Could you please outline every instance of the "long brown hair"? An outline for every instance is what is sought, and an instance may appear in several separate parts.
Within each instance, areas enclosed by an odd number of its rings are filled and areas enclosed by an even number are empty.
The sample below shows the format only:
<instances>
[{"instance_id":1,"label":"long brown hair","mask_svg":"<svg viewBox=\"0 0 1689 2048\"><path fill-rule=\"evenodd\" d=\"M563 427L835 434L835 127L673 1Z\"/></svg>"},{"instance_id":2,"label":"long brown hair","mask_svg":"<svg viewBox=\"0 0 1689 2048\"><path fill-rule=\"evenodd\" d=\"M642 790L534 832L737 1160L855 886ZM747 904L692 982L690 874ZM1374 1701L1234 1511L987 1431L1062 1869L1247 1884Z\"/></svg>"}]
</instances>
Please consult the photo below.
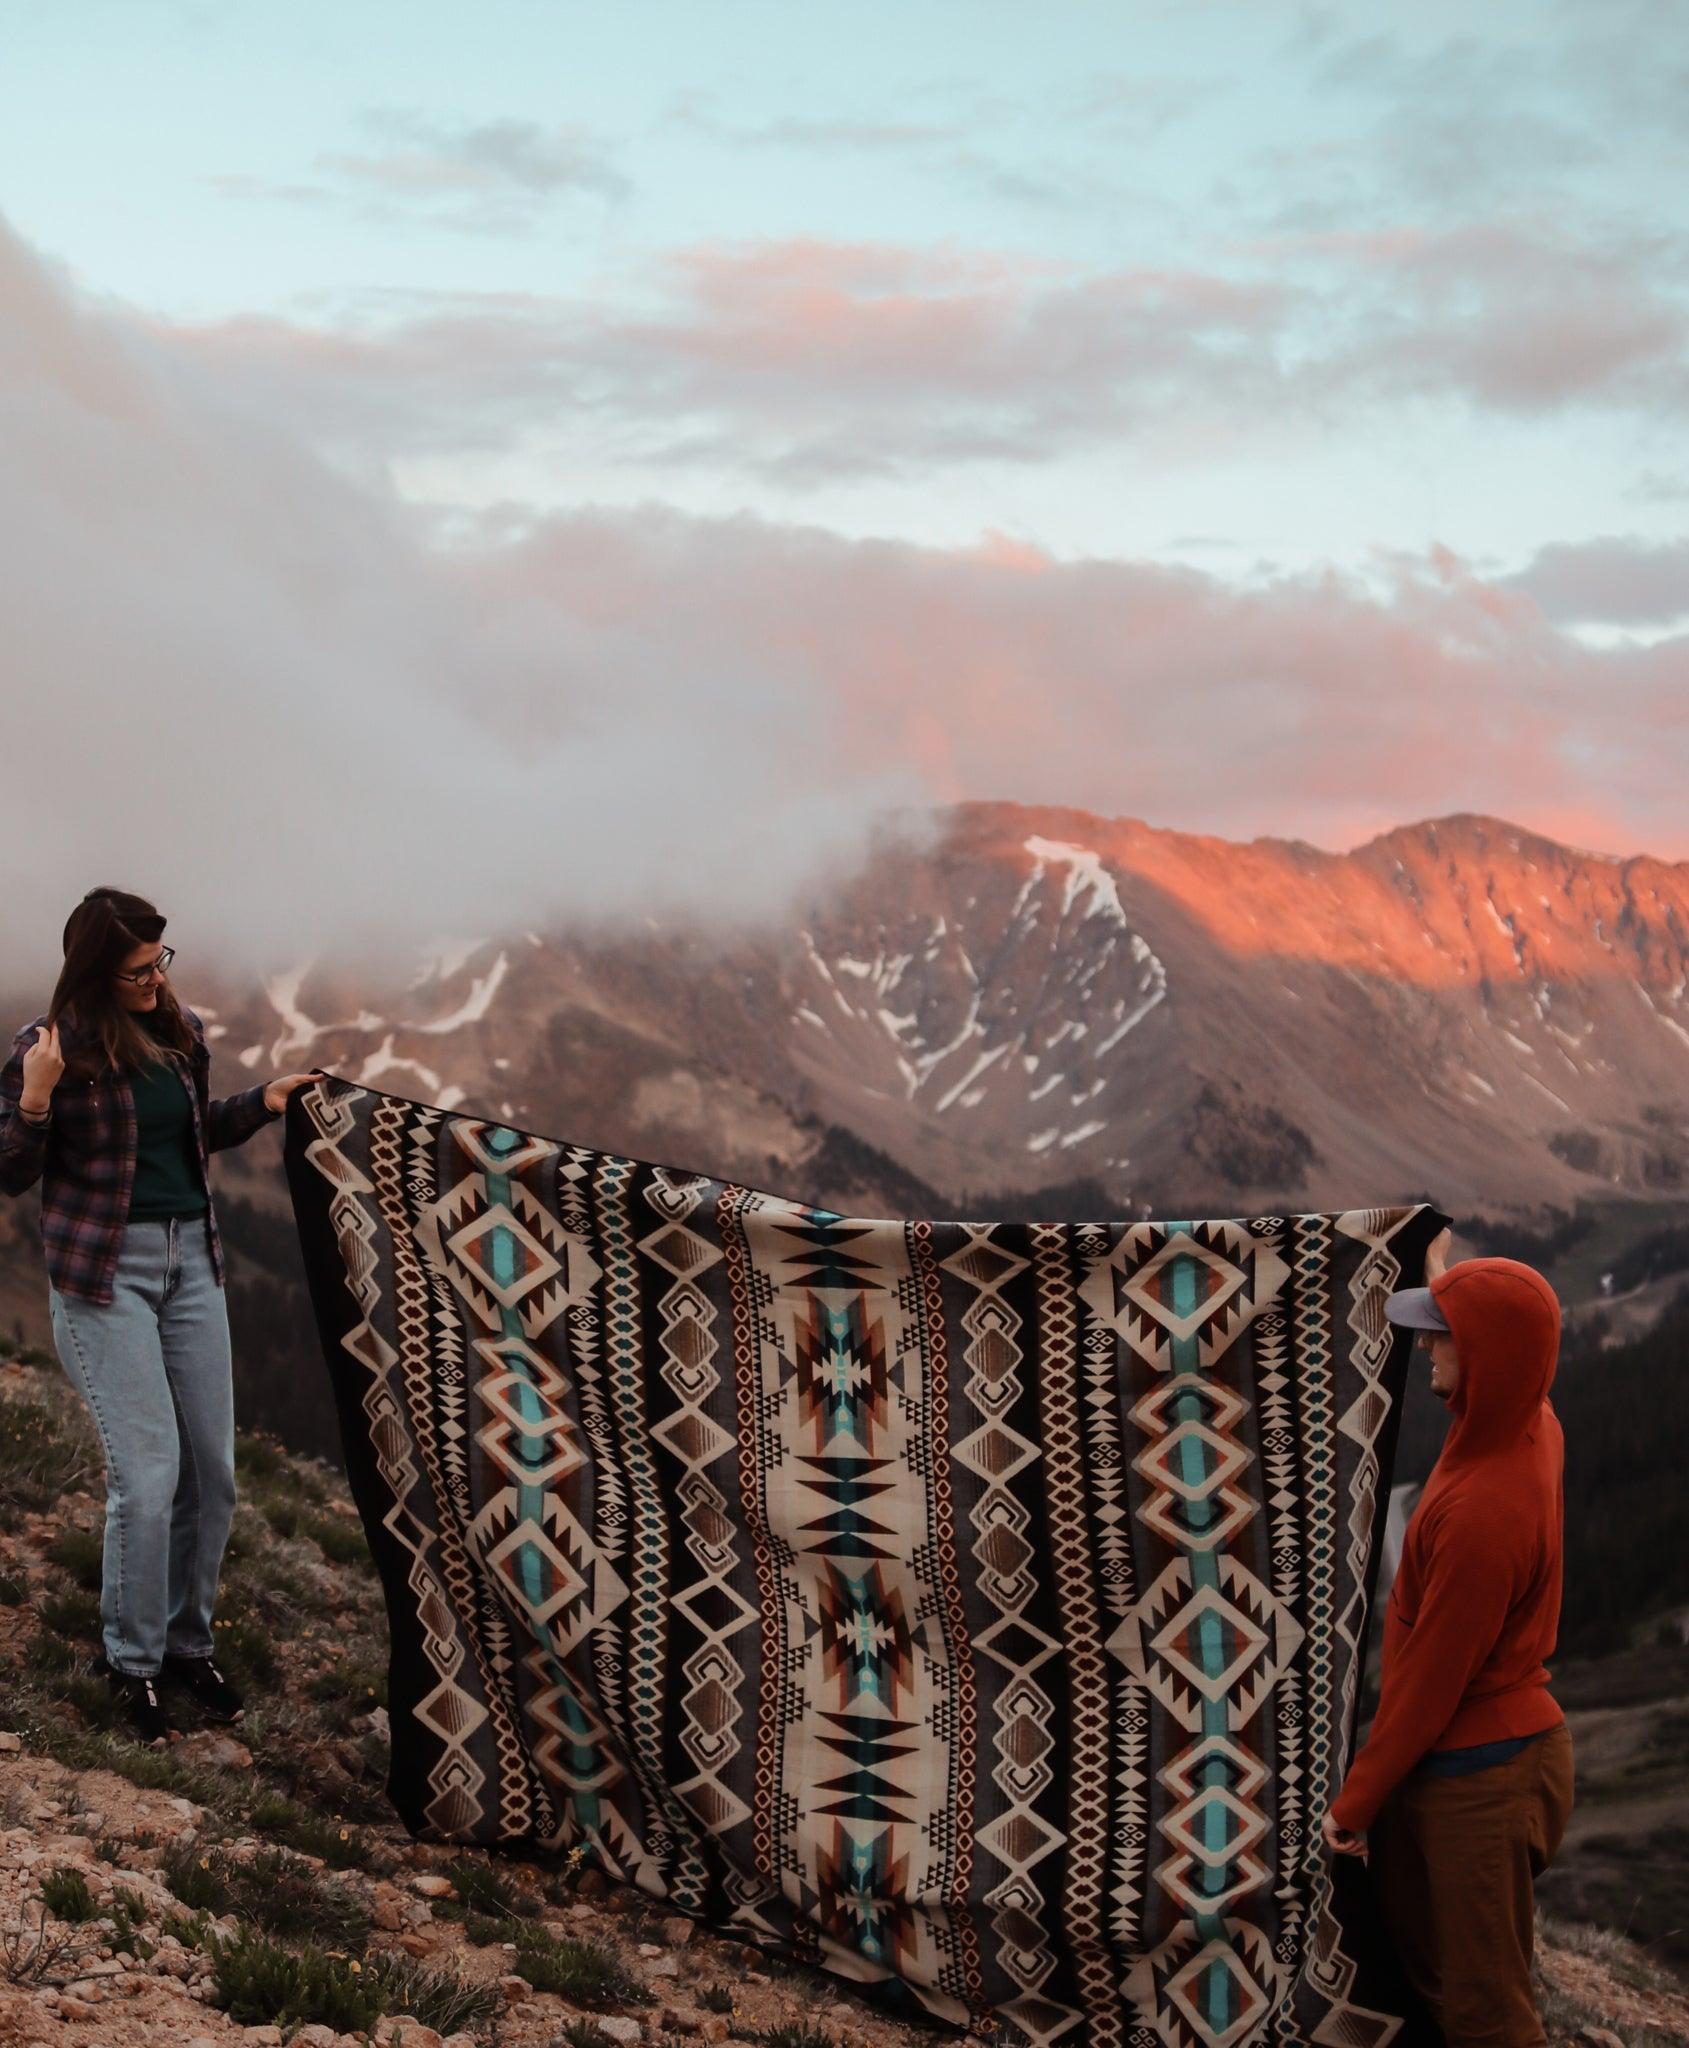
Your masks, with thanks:
<instances>
[{"instance_id":1,"label":"long brown hair","mask_svg":"<svg viewBox=\"0 0 1689 2048\"><path fill-rule=\"evenodd\" d=\"M146 1021L120 1004L113 980L130 950L160 940L167 921L147 899L113 887L102 886L89 890L65 923L63 938L65 962L46 1011L49 1027L68 1012L80 1042L65 1047L66 1078L89 1080L115 1070L140 1067L167 1059L167 1047L191 1057L196 1036L166 979L158 981L158 1001Z\"/></svg>"}]
</instances>

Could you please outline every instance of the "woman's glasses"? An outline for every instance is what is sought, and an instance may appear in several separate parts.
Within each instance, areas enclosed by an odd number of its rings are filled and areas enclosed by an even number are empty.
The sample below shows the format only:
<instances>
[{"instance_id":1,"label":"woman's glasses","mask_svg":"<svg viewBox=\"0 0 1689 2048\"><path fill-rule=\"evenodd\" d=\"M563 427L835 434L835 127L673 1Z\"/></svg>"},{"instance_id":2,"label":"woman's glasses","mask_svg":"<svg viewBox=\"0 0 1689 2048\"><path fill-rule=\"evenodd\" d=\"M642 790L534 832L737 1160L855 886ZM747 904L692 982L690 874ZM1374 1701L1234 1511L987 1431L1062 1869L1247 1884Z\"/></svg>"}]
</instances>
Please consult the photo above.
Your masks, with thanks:
<instances>
[{"instance_id":1,"label":"woman's glasses","mask_svg":"<svg viewBox=\"0 0 1689 2048\"><path fill-rule=\"evenodd\" d=\"M115 979L136 986L143 986L156 975L161 975L168 970L175 956L175 949L166 945L151 965L138 971L116 974Z\"/></svg>"}]
</instances>

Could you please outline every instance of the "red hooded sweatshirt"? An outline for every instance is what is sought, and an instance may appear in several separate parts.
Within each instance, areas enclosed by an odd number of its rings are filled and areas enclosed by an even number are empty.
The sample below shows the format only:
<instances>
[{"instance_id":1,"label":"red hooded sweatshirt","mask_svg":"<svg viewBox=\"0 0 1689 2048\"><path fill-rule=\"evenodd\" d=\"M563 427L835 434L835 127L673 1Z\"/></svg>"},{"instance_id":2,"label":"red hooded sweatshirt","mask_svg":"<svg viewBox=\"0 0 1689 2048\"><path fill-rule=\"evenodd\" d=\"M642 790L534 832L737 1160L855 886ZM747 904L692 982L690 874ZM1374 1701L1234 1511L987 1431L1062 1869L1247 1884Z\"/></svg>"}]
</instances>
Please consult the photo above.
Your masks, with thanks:
<instances>
[{"instance_id":1,"label":"red hooded sweatshirt","mask_svg":"<svg viewBox=\"0 0 1689 2048\"><path fill-rule=\"evenodd\" d=\"M1502 1257L1461 1261L1430 1282L1432 1296L1450 1326L1461 1365L1448 1435L1405 1534L1401 1564L1386 1605L1379 1711L1331 1809L1338 1827L1366 1830L1387 1796L1427 1753L1545 1732L1564 1718L1549 1691L1545 1660L1554 1650L1561 1602L1563 1438L1548 1396L1557 1363L1561 1309L1552 1288L1534 1268Z\"/></svg>"}]
</instances>

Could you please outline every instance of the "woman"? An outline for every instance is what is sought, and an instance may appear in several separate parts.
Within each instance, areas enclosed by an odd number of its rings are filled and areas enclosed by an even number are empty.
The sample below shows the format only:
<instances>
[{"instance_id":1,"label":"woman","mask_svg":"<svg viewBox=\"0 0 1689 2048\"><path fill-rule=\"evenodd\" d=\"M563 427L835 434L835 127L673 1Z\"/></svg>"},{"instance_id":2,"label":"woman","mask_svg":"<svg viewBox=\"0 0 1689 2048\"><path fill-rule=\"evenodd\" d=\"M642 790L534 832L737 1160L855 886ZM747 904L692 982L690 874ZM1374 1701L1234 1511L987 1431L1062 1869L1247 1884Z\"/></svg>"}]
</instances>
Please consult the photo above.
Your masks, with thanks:
<instances>
[{"instance_id":1,"label":"woman","mask_svg":"<svg viewBox=\"0 0 1689 2048\"><path fill-rule=\"evenodd\" d=\"M174 950L160 943L166 921L145 898L104 886L88 892L63 929L64 965L46 1013L19 1031L0 1077L0 1189L15 1195L42 1180L41 1224L54 1337L61 1364L91 1412L106 1457L107 1493L101 1602L103 1655L99 1666L132 1725L153 1744L175 1735L159 1693L160 1681L180 1687L213 1719L236 1720L242 1697L212 1661L211 1615L235 1500L232 1380L222 1252L209 1190L208 1153L241 1142L283 1113L288 1095L317 1074L291 1074L214 1101L208 1091L209 1054L199 1016L178 1000L166 977Z\"/></svg>"}]
</instances>

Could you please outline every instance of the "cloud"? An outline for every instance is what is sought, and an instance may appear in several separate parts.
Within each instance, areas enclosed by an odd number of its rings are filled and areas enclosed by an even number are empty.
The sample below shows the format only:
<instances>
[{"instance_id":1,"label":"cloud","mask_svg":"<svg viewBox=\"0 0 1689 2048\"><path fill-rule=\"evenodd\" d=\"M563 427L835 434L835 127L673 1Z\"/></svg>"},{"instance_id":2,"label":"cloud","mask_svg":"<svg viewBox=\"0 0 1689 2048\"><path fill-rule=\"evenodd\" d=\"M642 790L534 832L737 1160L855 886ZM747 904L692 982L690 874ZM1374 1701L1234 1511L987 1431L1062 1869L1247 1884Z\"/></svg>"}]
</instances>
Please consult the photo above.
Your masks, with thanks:
<instances>
[{"instance_id":1,"label":"cloud","mask_svg":"<svg viewBox=\"0 0 1689 2048\"><path fill-rule=\"evenodd\" d=\"M900 154L906 151L961 143L970 131L961 119L892 120L881 117L791 115L762 120L737 120L721 113L714 96L694 90L675 96L665 117L668 126L732 147L745 149L808 150Z\"/></svg>"},{"instance_id":2,"label":"cloud","mask_svg":"<svg viewBox=\"0 0 1689 2048\"><path fill-rule=\"evenodd\" d=\"M1439 36L1429 22L1399 28L1378 8L1358 31L1337 8L1305 8L1279 53L1302 68L1301 90L1310 103L1341 111L1319 136L1251 151L1227 184L1240 213L1304 230L1365 220L1503 218L1518 208L1563 218L1593 197L1591 210L1602 238L1626 217L1608 205L1603 188L1616 167L1633 168L1641 181L1658 175L1659 145L1679 153L1689 17L1669 0L1621 0L1599 7L1566 0L1515 18L1491 9L1476 34L1465 25Z\"/></svg>"},{"instance_id":3,"label":"cloud","mask_svg":"<svg viewBox=\"0 0 1689 2048\"><path fill-rule=\"evenodd\" d=\"M702 520L658 507L536 515L516 505L454 519L450 546L390 494L329 469L166 325L87 298L0 226L0 677L7 705L6 790L16 973L51 974L62 915L93 882L118 881L160 899L183 938L246 966L324 950L372 968L434 932L680 916L716 926L778 914L851 871L893 808L917 835L924 806L970 797L1056 804L1237 838L1269 833L1346 847L1407 819L1462 809L1504 816L1584 844L1689 857L1681 800L1689 638L1597 651L1561 631L1579 578L1636 609L1671 567L1639 556L1629 597L1613 542L1602 574L1552 553L1502 582L1482 577L1448 549L1377 555L1367 580L1319 569L1241 587L1193 568L1056 558L1010 535L947 551L749 518ZM898 258L862 254L863 274L895 287Z\"/></svg>"},{"instance_id":4,"label":"cloud","mask_svg":"<svg viewBox=\"0 0 1689 2048\"><path fill-rule=\"evenodd\" d=\"M1240 419L1272 406L1283 393L1270 338L1284 318L1285 286L1173 270L1089 275L1038 259L798 238L675 249L641 273L576 297L472 293L386 294L364 301L326 330L248 316L181 333L202 358L287 414L349 437L366 416L385 449L442 452L531 444L537 420L569 449L643 467L701 460L798 484L991 460L1042 462L1075 447L1095 447L1183 406Z\"/></svg>"},{"instance_id":5,"label":"cloud","mask_svg":"<svg viewBox=\"0 0 1689 2048\"><path fill-rule=\"evenodd\" d=\"M859 477L920 477L988 462L1042 465L1115 447L1248 450L1348 419L1365 426L1389 401L1430 398L1512 418L1556 417L1572 406L1629 413L1653 426L1689 411L1685 311L1655 277L1658 253L1641 238L1586 248L1547 220L1502 225L1274 234L1236 242L1215 265L1099 271L1032 256L809 238L691 245L571 295L384 292L341 307L324 327L244 316L178 334L209 365L338 447L436 455L508 450L651 473L699 466L800 491Z\"/></svg>"},{"instance_id":6,"label":"cloud","mask_svg":"<svg viewBox=\"0 0 1689 2048\"><path fill-rule=\"evenodd\" d=\"M670 129L729 150L854 159L904 160L926 185L937 179L993 201L1046 209L1125 204L1126 196L1115 176L1105 176L1080 154L1052 159L1048 139L1065 125L1026 105L978 94L943 117L891 118L883 114L800 114L750 119L723 114L714 95L690 89L673 97L663 118ZM1112 140L1128 133L1139 140L1157 124L1149 112L1156 90L1147 83L1133 96L1123 85L1099 83L1079 93L1065 113L1069 122L1082 122ZM981 147L980 136L990 136L1009 146Z\"/></svg>"},{"instance_id":7,"label":"cloud","mask_svg":"<svg viewBox=\"0 0 1689 2048\"><path fill-rule=\"evenodd\" d=\"M228 196L348 210L371 222L402 222L476 234L513 234L532 230L556 202L582 195L606 201L625 200L633 188L603 143L581 129L506 118L475 123L438 121L410 108L375 108L359 117L371 147L319 152L314 159L315 180L271 180L243 173L213 174L207 182Z\"/></svg>"},{"instance_id":8,"label":"cloud","mask_svg":"<svg viewBox=\"0 0 1689 2048\"><path fill-rule=\"evenodd\" d=\"M1614 536L1578 543L1558 543L1542 548L1526 571L1502 580L1503 586L1526 592L1545 614L1559 624L1601 624L1635 628L1669 625L1689 617L1689 540L1650 544Z\"/></svg>"},{"instance_id":9,"label":"cloud","mask_svg":"<svg viewBox=\"0 0 1689 2048\"><path fill-rule=\"evenodd\" d=\"M346 481L241 405L157 327L87 300L0 224L0 674L6 705L5 790L13 904L32 906L8 928L9 973L55 970L61 919L88 886L111 879L156 897L191 940L252 966L326 947L349 958L392 959L429 932L682 914L706 927L760 917L861 856L882 807L923 803L930 786L907 763L876 753L845 762L836 744L842 708L819 693L819 678L701 645L677 665L633 624L608 644L588 601L488 607L485 571L427 549L398 504Z\"/></svg>"},{"instance_id":10,"label":"cloud","mask_svg":"<svg viewBox=\"0 0 1689 2048\"><path fill-rule=\"evenodd\" d=\"M1614 237L1606 246L1584 245L1543 217L1517 224L1479 222L1437 234L1415 232L1318 238L1317 250L1357 280L1388 281L1397 311L1365 318L1358 339L1326 365L1348 396L1458 395L1498 415L1550 416L1573 402L1629 411L1640 419L1681 413L1689 403L1684 357L1689 325L1682 303L1654 281L1657 253L1643 238Z\"/></svg>"},{"instance_id":11,"label":"cloud","mask_svg":"<svg viewBox=\"0 0 1689 2048\"><path fill-rule=\"evenodd\" d=\"M1062 561L1004 535L952 552L745 519L705 521L654 511L539 517L525 534L508 523L464 562L490 616L529 616L555 608L579 624L590 617L595 659L611 675L634 644L661 670L700 658L804 683L839 709L832 760L853 774L871 758L915 763L935 795L1065 805L1238 839L1272 833L1344 848L1411 819L1467 808L1589 843L1689 858L1680 794L1686 764L1680 706L1689 683L1689 636L1641 650L1592 651L1557 631L1527 591L1481 578L1448 549L1379 557L1368 583L1320 569L1241 590L1208 573L1117 561Z\"/></svg>"}]
</instances>

